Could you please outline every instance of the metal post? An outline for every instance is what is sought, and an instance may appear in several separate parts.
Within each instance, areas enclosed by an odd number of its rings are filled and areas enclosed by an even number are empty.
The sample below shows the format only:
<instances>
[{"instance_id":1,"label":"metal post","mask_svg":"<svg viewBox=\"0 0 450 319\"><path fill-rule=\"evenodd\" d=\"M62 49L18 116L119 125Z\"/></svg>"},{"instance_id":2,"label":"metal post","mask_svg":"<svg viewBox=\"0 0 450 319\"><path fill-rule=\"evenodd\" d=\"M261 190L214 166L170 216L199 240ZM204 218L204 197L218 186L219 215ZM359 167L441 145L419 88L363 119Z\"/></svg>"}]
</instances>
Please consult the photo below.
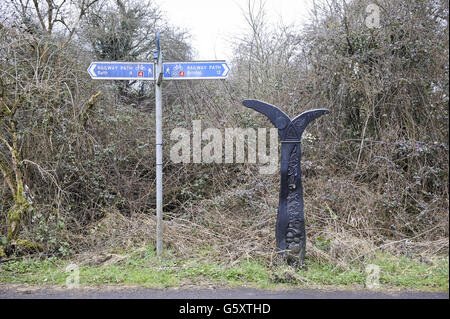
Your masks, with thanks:
<instances>
[{"instance_id":1,"label":"metal post","mask_svg":"<svg viewBox=\"0 0 450 319\"><path fill-rule=\"evenodd\" d=\"M163 211L162 206L163 202L162 171L162 92L161 88L162 82L162 55L159 44L159 33L157 39L157 51L155 55L156 60L155 67L155 107L156 129L156 209L157 219L156 242L156 246L157 256L161 255L163 248L162 235L163 237Z\"/></svg>"}]
</instances>

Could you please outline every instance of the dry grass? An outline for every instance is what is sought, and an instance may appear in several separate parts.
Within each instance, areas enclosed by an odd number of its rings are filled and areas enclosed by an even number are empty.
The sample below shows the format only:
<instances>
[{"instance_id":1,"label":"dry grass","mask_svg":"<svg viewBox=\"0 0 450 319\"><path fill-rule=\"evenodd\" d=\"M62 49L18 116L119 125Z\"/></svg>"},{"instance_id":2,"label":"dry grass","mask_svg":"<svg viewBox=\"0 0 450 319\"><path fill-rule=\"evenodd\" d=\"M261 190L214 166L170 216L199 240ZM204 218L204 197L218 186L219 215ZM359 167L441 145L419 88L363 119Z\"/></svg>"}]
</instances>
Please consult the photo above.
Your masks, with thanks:
<instances>
[{"instance_id":1,"label":"dry grass","mask_svg":"<svg viewBox=\"0 0 450 319\"><path fill-rule=\"evenodd\" d=\"M211 199L196 201L184 207L183 213L165 213L166 219L164 223L164 246L170 248L179 257L184 259L195 258L200 261L211 261L231 266L243 260L256 259L268 266L278 263L275 244L275 233L276 213L278 202L278 189L274 183L260 183L248 187L228 189ZM367 218L369 208L376 207L377 195L362 187L348 187L329 182L331 187L340 190L337 196L342 204L337 206L335 202L323 198L330 191L325 187L319 187L314 183L320 183L322 179L315 177L306 181L305 211L307 220L307 260L331 265L342 270L348 269L354 262L363 264L364 260L372 258L377 251L387 251L395 255L431 256L448 252L448 241L430 235L439 225L412 238L386 231L385 236L376 226L378 220L376 214L372 218ZM156 219L153 213L147 214L136 214L128 218L116 210L104 210L105 217L98 223L91 225L89 235L81 239L80 245L94 248L98 251L117 249L131 251L148 244L155 245ZM354 205L348 205L349 201L354 201Z\"/></svg>"}]
</instances>

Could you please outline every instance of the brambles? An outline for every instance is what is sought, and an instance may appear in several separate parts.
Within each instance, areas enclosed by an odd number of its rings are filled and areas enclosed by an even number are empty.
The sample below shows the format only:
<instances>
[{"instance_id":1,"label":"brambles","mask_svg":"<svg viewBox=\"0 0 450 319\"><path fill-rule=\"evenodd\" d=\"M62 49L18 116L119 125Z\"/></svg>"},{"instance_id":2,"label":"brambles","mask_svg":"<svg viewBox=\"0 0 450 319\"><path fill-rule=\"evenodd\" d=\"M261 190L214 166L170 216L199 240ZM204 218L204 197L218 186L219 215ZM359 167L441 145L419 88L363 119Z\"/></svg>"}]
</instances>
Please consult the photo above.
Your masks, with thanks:
<instances>
[{"instance_id":1,"label":"brambles","mask_svg":"<svg viewBox=\"0 0 450 319\"><path fill-rule=\"evenodd\" d=\"M307 129L302 142L306 228L308 235L306 260L343 268L381 250L414 257L448 252L448 4L444 1L397 1L380 1L380 28L368 28L365 23L367 1L335 2L332 7L317 4L314 15L305 27L283 26L275 29L265 24L263 11L248 11L249 32L237 41L232 73L226 82L164 82L164 135L167 139L175 126L189 129L195 119L221 130L230 127L272 127L265 119L241 106L242 99L257 98L279 106L290 115L314 108L330 108L330 115ZM104 26L99 32L83 36L76 31L68 43L66 34L55 29L52 34L15 30L12 22L2 21L0 31L0 136L11 144L16 135L17 167L34 207L23 214L19 237L40 244L45 252L71 253L83 249L129 248L154 241L155 175L153 89L152 84L94 82L85 70L94 57L113 57L115 53L124 58L147 59L150 55L158 22L143 41L147 51L134 51L115 42L117 51L106 53L108 23L116 23L114 12L109 12L107 21L80 20L80 29L93 30L97 22ZM275 217L278 204L279 175L259 175L258 164L176 164L169 161L170 141L164 144L164 203L167 243L181 257L211 258L226 265L257 257L268 266L275 262ZM8 237L7 213L15 204L14 160L5 143L0 143L0 237ZM170 54L175 60L190 56L185 33L168 27L165 48L175 48ZM103 7L95 4L88 13L92 19ZM32 26L39 29L37 17L30 11ZM135 22L132 18L125 27L135 32ZM14 105L15 132L9 120ZM209 247L206 257L197 253L201 247ZM101 40L95 49L90 45L97 40Z\"/></svg>"}]
</instances>

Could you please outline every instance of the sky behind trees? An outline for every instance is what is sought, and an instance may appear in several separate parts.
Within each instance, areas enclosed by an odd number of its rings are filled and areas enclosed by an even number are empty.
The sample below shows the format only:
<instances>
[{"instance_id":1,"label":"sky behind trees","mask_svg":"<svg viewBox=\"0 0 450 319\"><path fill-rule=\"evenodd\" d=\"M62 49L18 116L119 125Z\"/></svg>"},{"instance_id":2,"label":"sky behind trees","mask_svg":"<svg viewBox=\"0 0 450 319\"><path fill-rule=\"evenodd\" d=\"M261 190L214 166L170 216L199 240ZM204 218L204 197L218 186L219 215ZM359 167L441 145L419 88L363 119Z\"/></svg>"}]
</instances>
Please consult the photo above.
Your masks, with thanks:
<instances>
[{"instance_id":1,"label":"sky behind trees","mask_svg":"<svg viewBox=\"0 0 450 319\"><path fill-rule=\"evenodd\" d=\"M192 0L188 1L184 0L159 0L155 2L163 11L170 22L179 27L187 29L192 36L192 46L194 50L195 58L199 60L220 59L230 60L232 56L232 44L234 39L243 33L248 27L244 17L244 13L248 7L248 0ZM263 1L267 14L267 22L274 23L281 21L285 24L300 24L305 20L312 5L312 0L267 0ZM259 1L254 1L257 7Z\"/></svg>"}]
</instances>

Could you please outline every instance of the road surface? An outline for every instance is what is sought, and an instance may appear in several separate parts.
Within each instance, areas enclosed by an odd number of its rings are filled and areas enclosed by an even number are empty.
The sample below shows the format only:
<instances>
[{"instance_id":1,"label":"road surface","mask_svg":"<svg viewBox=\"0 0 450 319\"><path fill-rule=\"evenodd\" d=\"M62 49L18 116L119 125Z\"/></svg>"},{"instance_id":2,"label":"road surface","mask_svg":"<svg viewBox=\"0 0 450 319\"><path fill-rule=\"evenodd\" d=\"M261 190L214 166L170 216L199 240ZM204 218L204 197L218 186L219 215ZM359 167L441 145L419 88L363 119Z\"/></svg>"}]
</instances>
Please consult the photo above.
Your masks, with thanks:
<instances>
[{"instance_id":1,"label":"road surface","mask_svg":"<svg viewBox=\"0 0 450 319\"><path fill-rule=\"evenodd\" d=\"M136 287L120 287L116 286L94 287L88 287L68 289L64 287L49 286L45 287L22 285L10 285L0 284L0 299L449 299L449 292L441 292L399 291L394 292L378 291L365 289L355 290L303 289L268 290L248 288L176 288L160 289Z\"/></svg>"}]
</instances>

